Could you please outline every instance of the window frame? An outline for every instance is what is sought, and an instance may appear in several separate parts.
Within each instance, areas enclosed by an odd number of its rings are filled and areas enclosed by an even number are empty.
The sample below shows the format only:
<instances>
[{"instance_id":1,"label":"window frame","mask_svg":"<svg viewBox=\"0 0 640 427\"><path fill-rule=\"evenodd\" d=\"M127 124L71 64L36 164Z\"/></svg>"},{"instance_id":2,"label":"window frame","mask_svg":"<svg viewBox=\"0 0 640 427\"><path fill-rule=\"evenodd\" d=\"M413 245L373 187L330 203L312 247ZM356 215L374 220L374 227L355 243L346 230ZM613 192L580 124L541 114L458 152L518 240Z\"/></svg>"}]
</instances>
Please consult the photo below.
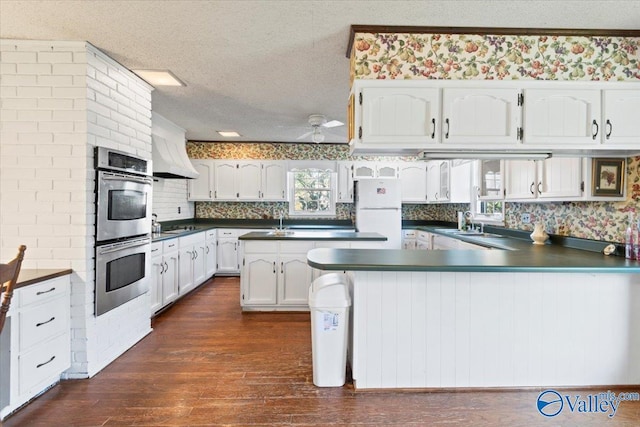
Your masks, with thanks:
<instances>
[{"instance_id":1,"label":"window frame","mask_svg":"<svg viewBox=\"0 0 640 427\"><path fill-rule=\"evenodd\" d=\"M320 217L327 218L336 216L337 186L337 174L333 169L325 167L320 167L309 165L293 168L287 172L288 196L288 203L289 207L288 212L289 217L307 218L316 217ZM320 211L316 210L296 210L296 190L319 191L328 192L328 199L329 209ZM296 187L296 173L301 173L307 171L324 172L329 174L329 186L316 189L308 189Z\"/></svg>"}]
</instances>

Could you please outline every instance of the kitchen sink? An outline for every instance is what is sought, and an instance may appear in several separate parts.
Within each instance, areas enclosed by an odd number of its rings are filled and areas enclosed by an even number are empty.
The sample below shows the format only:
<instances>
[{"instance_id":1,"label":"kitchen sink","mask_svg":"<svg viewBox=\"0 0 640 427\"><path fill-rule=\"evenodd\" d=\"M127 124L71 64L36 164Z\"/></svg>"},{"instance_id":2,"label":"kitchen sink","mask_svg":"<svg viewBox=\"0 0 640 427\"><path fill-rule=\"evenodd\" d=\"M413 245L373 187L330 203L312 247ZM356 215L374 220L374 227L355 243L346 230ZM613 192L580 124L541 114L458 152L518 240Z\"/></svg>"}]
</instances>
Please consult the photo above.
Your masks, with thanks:
<instances>
[{"instance_id":1,"label":"kitchen sink","mask_svg":"<svg viewBox=\"0 0 640 427\"><path fill-rule=\"evenodd\" d=\"M475 237L487 237L498 238L503 237L502 235L491 233L484 232L480 232L475 230L461 230L449 228L444 229L435 229L435 231L443 233L457 235Z\"/></svg>"},{"instance_id":2,"label":"kitchen sink","mask_svg":"<svg viewBox=\"0 0 640 427\"><path fill-rule=\"evenodd\" d=\"M180 234L190 230L180 229L174 229L176 230L172 230L162 231L162 234Z\"/></svg>"}]
</instances>

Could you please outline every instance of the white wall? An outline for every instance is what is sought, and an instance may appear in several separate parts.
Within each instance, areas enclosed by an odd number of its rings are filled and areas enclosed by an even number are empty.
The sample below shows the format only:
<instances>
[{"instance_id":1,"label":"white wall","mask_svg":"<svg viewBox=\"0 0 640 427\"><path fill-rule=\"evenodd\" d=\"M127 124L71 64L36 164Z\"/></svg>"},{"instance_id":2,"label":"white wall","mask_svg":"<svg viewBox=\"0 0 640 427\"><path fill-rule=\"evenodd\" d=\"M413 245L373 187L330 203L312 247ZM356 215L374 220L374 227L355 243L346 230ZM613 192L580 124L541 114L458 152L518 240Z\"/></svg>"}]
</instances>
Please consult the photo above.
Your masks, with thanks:
<instances>
[{"instance_id":1,"label":"white wall","mask_svg":"<svg viewBox=\"0 0 640 427\"><path fill-rule=\"evenodd\" d=\"M71 287L72 366L66 376L73 377L92 376L150 331L148 295L139 297L98 318L94 317L94 187L93 148L97 145L110 147L151 159L151 87L87 42L0 40L2 95L0 149L0 260L14 256L19 243L28 245L23 268L72 268Z\"/></svg>"},{"instance_id":2,"label":"white wall","mask_svg":"<svg viewBox=\"0 0 640 427\"><path fill-rule=\"evenodd\" d=\"M157 214L160 222L165 221L185 219L191 219L195 217L195 202L187 202L187 179L174 179L154 178L153 189L153 213Z\"/></svg>"}]
</instances>

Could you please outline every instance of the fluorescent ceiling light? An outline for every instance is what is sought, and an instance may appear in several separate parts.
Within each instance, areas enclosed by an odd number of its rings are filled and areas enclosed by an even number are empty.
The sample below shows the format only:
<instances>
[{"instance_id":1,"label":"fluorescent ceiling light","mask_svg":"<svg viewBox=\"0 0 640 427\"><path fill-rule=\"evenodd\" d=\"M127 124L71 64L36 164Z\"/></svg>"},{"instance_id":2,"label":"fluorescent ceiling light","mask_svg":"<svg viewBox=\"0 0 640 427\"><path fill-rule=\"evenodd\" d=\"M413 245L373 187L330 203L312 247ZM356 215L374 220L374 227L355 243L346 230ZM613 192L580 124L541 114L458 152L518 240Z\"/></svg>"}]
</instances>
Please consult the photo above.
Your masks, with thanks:
<instances>
[{"instance_id":1,"label":"fluorescent ceiling light","mask_svg":"<svg viewBox=\"0 0 640 427\"><path fill-rule=\"evenodd\" d=\"M436 160L459 159L520 159L541 160L546 159L551 157L551 153L533 152L510 152L488 151L470 152L466 151L464 152L419 152L418 157L424 160Z\"/></svg>"},{"instance_id":2,"label":"fluorescent ceiling light","mask_svg":"<svg viewBox=\"0 0 640 427\"><path fill-rule=\"evenodd\" d=\"M217 131L217 133L224 137L239 137L241 136L238 132L234 131Z\"/></svg>"},{"instance_id":3,"label":"fluorescent ceiling light","mask_svg":"<svg viewBox=\"0 0 640 427\"><path fill-rule=\"evenodd\" d=\"M168 70L131 70L136 74L143 79L148 83L153 86L186 86L186 84L179 79L172 72Z\"/></svg>"}]
</instances>

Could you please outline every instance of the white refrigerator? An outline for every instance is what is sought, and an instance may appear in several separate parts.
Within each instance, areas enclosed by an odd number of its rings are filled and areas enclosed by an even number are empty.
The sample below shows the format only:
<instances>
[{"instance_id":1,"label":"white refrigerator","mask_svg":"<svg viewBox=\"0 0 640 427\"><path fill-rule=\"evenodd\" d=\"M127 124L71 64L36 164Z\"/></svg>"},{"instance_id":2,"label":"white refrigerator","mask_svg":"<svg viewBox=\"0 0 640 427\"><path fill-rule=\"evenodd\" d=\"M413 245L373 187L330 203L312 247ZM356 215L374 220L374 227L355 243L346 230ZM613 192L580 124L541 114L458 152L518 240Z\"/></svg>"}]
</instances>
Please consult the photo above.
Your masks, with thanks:
<instances>
[{"instance_id":1,"label":"white refrigerator","mask_svg":"<svg viewBox=\"0 0 640 427\"><path fill-rule=\"evenodd\" d=\"M355 206L356 228L358 232L376 232L388 238L383 247L387 249L402 249L402 212L400 179L364 179L355 182Z\"/></svg>"}]
</instances>

